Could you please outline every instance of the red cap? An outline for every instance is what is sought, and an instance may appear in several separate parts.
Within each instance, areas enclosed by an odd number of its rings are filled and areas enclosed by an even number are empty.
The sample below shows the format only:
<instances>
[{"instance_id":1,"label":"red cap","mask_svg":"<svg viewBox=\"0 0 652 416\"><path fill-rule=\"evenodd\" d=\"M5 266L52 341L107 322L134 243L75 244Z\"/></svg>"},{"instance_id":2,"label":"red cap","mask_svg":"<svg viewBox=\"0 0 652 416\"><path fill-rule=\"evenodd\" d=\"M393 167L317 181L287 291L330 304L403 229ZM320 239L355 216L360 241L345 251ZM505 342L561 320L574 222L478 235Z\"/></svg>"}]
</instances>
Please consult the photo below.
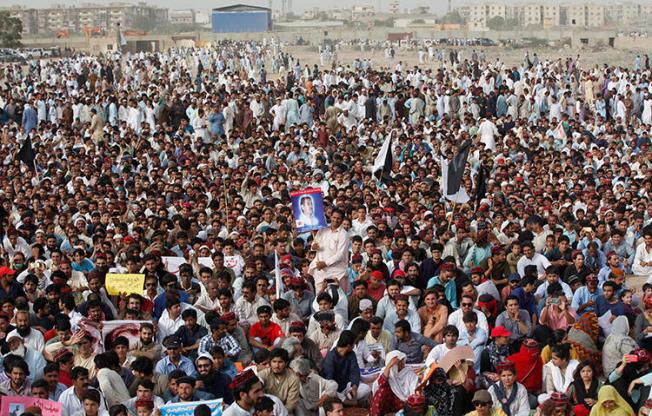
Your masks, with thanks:
<instances>
[{"instance_id":1,"label":"red cap","mask_svg":"<svg viewBox=\"0 0 652 416\"><path fill-rule=\"evenodd\" d=\"M482 274L484 273L484 269L481 267L477 266L472 269L470 273L473 274Z\"/></svg>"},{"instance_id":2,"label":"red cap","mask_svg":"<svg viewBox=\"0 0 652 416\"><path fill-rule=\"evenodd\" d=\"M304 280L298 277L293 277L290 282L290 286L295 287L301 287L301 288L305 287L305 284Z\"/></svg>"},{"instance_id":3,"label":"red cap","mask_svg":"<svg viewBox=\"0 0 652 416\"><path fill-rule=\"evenodd\" d=\"M440 271L453 271L455 270L455 266L453 263L447 262L440 266Z\"/></svg>"},{"instance_id":4,"label":"red cap","mask_svg":"<svg viewBox=\"0 0 652 416\"><path fill-rule=\"evenodd\" d=\"M492 329L491 333L491 337L509 337L513 334L511 332L507 330L504 326L497 326Z\"/></svg>"},{"instance_id":5,"label":"red cap","mask_svg":"<svg viewBox=\"0 0 652 416\"><path fill-rule=\"evenodd\" d=\"M16 271L8 267L4 266L1 267L0 268L0 277L7 275L12 276L16 273Z\"/></svg>"},{"instance_id":6,"label":"red cap","mask_svg":"<svg viewBox=\"0 0 652 416\"><path fill-rule=\"evenodd\" d=\"M291 262L292 260L292 255L288 254L281 256L280 261L283 262Z\"/></svg>"},{"instance_id":7,"label":"red cap","mask_svg":"<svg viewBox=\"0 0 652 416\"><path fill-rule=\"evenodd\" d=\"M394 275L394 277L405 277L406 275L406 274L403 270L399 269L398 269L393 273Z\"/></svg>"},{"instance_id":8,"label":"red cap","mask_svg":"<svg viewBox=\"0 0 652 416\"><path fill-rule=\"evenodd\" d=\"M229 322L236 319L236 317L235 313L230 311L222 315L220 318L223 321Z\"/></svg>"},{"instance_id":9,"label":"red cap","mask_svg":"<svg viewBox=\"0 0 652 416\"><path fill-rule=\"evenodd\" d=\"M123 243L126 244L130 244L134 242L135 241L133 237L131 236L125 236L123 239Z\"/></svg>"},{"instance_id":10,"label":"red cap","mask_svg":"<svg viewBox=\"0 0 652 416\"><path fill-rule=\"evenodd\" d=\"M384 276L383 276L382 272L378 271L374 271L372 272L371 273L371 278L375 280L380 280L380 281L384 280Z\"/></svg>"}]
</instances>

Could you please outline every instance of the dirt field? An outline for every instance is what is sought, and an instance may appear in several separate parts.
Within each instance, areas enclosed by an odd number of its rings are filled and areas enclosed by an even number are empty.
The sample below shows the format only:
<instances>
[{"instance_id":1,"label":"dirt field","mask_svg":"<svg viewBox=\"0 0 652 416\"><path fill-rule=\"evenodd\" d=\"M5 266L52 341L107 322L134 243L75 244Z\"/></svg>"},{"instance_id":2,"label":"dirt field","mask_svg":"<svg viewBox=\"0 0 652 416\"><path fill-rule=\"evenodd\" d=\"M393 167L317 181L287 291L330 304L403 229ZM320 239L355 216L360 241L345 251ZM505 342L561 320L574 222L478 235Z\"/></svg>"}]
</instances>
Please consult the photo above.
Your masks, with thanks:
<instances>
[{"instance_id":1,"label":"dirt field","mask_svg":"<svg viewBox=\"0 0 652 416\"><path fill-rule=\"evenodd\" d=\"M590 48L579 49L567 48L538 48L529 50L531 56L536 52L540 60L573 57L580 55L580 67L586 68L605 64L632 67L636 56L636 52L603 47L594 49ZM507 65L517 65L522 63L527 50L502 47L465 47L462 54L462 58L469 58L473 50L484 49L488 61L494 61L498 58ZM359 47L343 46L337 51L338 61L345 65L350 64L357 58L364 59L371 59L375 68L388 67L389 63L385 58L383 50L371 50L361 51ZM315 63L319 65L319 56L314 46L295 46L288 48L288 53L300 59L301 65L307 64L311 66ZM404 62L404 68L418 65L417 50L402 50L398 48L392 69L398 61ZM419 66L423 68L438 68L439 62L434 62Z\"/></svg>"}]
</instances>

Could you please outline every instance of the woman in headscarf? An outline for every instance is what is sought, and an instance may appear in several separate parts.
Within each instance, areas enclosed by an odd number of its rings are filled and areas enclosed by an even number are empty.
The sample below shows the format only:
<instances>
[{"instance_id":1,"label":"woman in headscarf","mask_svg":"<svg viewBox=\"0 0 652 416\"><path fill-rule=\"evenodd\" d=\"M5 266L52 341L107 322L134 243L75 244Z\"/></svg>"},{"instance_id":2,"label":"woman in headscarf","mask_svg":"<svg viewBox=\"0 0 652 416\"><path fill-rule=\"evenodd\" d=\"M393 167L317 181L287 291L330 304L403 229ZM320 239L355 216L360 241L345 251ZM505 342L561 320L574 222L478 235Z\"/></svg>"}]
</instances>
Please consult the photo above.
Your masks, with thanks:
<instances>
[{"instance_id":1,"label":"woman in headscarf","mask_svg":"<svg viewBox=\"0 0 652 416\"><path fill-rule=\"evenodd\" d=\"M601 384L597 377L595 369L593 365L590 361L584 361L577 366L574 375L574 380L568 390L568 394L574 407L575 416L589 416L591 409L596 402L598 394Z\"/></svg>"},{"instance_id":2,"label":"woman in headscarf","mask_svg":"<svg viewBox=\"0 0 652 416\"><path fill-rule=\"evenodd\" d=\"M621 397L613 386L606 385L601 388L598 393L598 400L591 410L590 416L635 416L634 409Z\"/></svg>"},{"instance_id":3,"label":"woman in headscarf","mask_svg":"<svg viewBox=\"0 0 652 416\"><path fill-rule=\"evenodd\" d=\"M415 392L418 381L418 377L410 367L406 367L406 355L399 351L393 351L387 354L386 359L387 364L378 378L374 383L372 388L373 394L370 411L370 416L382 416L388 413L394 413L403 408L405 402L410 394Z\"/></svg>"},{"instance_id":4,"label":"woman in headscarf","mask_svg":"<svg viewBox=\"0 0 652 416\"><path fill-rule=\"evenodd\" d=\"M601 352L597 345L599 332L598 317L594 312L587 312L582 315L568 332L567 341L572 345L578 356L578 361L583 361L588 360L592 362L596 369L600 369L602 362Z\"/></svg>"},{"instance_id":5,"label":"woman in headscarf","mask_svg":"<svg viewBox=\"0 0 652 416\"><path fill-rule=\"evenodd\" d=\"M495 298L488 294L481 294L478 299L478 309L485 314L487 320L488 326L488 332L492 332L491 331L495 325L495 323L497 316L497 303Z\"/></svg>"},{"instance_id":6,"label":"woman in headscarf","mask_svg":"<svg viewBox=\"0 0 652 416\"><path fill-rule=\"evenodd\" d=\"M636 341L629 336L629 322L626 316L619 316L612 322L612 329L610 334L606 339L602 351L602 364L605 376L610 374L616 367L624 355L637 348L638 348Z\"/></svg>"},{"instance_id":7,"label":"woman in headscarf","mask_svg":"<svg viewBox=\"0 0 652 416\"><path fill-rule=\"evenodd\" d=\"M455 416L453 407L455 396L453 387L449 385L447 375L443 368L439 367L434 370L434 371L423 390L427 403L435 409L437 416Z\"/></svg>"},{"instance_id":8,"label":"woman in headscarf","mask_svg":"<svg viewBox=\"0 0 652 416\"><path fill-rule=\"evenodd\" d=\"M552 347L552 360L544 366L543 373L543 380L545 393L538 396L539 404L550 398L552 393L556 392L565 393L573 381L573 375L579 361L570 359L570 352L568 344L558 344Z\"/></svg>"},{"instance_id":9,"label":"woman in headscarf","mask_svg":"<svg viewBox=\"0 0 652 416\"><path fill-rule=\"evenodd\" d=\"M507 416L529 416L530 408L527 389L521 384L516 381L517 373L515 366L512 362L507 361L497 365L497 372L500 378L499 381L490 386L488 390L496 407L500 407Z\"/></svg>"},{"instance_id":10,"label":"woman in headscarf","mask_svg":"<svg viewBox=\"0 0 652 416\"><path fill-rule=\"evenodd\" d=\"M539 344L533 339L528 338L523 341L519 352L508 356L507 360L514 363L516 372L517 381L523 385L531 393L535 394L541 391L542 386L543 363L539 349Z\"/></svg>"},{"instance_id":11,"label":"woman in headscarf","mask_svg":"<svg viewBox=\"0 0 652 416\"><path fill-rule=\"evenodd\" d=\"M652 332L652 297L646 296L643 301L644 307L643 313L638 315L635 321L633 334L636 336L636 340L641 347L647 348L652 346L652 338L647 336Z\"/></svg>"}]
</instances>

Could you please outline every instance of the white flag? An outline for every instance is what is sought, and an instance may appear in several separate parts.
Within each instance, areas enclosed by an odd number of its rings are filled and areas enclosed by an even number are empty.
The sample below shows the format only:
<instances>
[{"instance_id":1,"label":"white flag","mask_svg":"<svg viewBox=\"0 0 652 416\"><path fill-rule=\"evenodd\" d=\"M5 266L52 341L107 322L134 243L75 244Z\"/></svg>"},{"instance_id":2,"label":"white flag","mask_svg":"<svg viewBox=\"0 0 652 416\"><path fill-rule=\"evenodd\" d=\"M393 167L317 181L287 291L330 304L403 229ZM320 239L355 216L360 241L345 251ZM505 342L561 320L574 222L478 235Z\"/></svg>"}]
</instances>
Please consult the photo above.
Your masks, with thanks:
<instances>
[{"instance_id":1,"label":"white flag","mask_svg":"<svg viewBox=\"0 0 652 416\"><path fill-rule=\"evenodd\" d=\"M281 294L281 288L283 284L281 276L281 273L279 260L277 252L275 250L275 265L276 293L276 298L279 299Z\"/></svg>"}]
</instances>

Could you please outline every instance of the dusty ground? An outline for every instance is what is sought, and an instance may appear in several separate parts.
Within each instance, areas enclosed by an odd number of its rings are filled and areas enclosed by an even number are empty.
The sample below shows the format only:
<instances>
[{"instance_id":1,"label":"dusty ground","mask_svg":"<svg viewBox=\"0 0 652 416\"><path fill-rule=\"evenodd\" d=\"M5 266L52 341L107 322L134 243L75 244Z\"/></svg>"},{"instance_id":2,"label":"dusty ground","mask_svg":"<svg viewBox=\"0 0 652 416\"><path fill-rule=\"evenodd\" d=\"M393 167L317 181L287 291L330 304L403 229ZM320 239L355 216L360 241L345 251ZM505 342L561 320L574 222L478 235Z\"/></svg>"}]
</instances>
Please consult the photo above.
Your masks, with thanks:
<instances>
[{"instance_id":1,"label":"dusty ground","mask_svg":"<svg viewBox=\"0 0 652 416\"><path fill-rule=\"evenodd\" d=\"M567 48L549 48L538 48L529 50L531 57L535 51L541 60L547 59L552 60L560 58L575 57L580 54L580 67L590 67L605 64L632 67L638 51L619 50L607 47L599 48L585 48L581 49ZM371 50L361 51L359 47L343 46L337 53L339 62L343 64L351 64L355 58L366 59L371 59L376 68L389 66L389 62L385 59L383 50ZM497 58L509 65L522 64L527 49L518 49L503 47L485 47L484 50L488 60L493 61ZM311 66L315 63L319 64L319 56L315 46L292 46L288 50L290 54L300 59L302 65L307 64ZM399 61L403 61L404 67L418 65L417 50L405 50L397 49L393 66ZM481 50L477 47L464 47L462 58L470 58L473 49ZM438 67L439 62L425 64L420 67L433 68Z\"/></svg>"}]
</instances>

